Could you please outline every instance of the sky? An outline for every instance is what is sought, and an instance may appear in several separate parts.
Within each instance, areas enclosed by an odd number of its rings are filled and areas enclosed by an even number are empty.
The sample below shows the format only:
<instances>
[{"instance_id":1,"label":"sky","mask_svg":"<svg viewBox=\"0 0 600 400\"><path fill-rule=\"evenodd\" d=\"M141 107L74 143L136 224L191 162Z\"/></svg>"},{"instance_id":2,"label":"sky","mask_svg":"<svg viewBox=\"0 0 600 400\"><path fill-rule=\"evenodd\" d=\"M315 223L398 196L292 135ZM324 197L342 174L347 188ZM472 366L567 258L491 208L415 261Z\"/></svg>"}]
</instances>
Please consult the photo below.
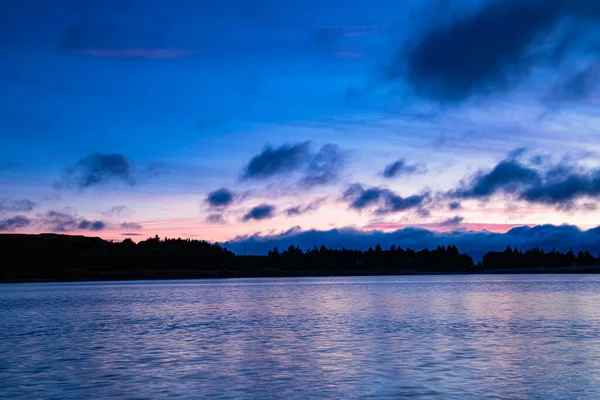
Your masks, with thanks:
<instances>
[{"instance_id":1,"label":"sky","mask_svg":"<svg viewBox=\"0 0 600 400\"><path fill-rule=\"evenodd\" d=\"M405 0L276 0L166 1L152 0L57 1L5 0L0 3L0 231L8 233L60 233L102 237L108 240L141 240L154 235L219 241L239 253L262 254L275 244L364 248L377 243L417 248L455 242L468 251L516 246L600 249L600 164L597 159L600 149L600 3L594 0Z\"/></svg>"}]
</instances>

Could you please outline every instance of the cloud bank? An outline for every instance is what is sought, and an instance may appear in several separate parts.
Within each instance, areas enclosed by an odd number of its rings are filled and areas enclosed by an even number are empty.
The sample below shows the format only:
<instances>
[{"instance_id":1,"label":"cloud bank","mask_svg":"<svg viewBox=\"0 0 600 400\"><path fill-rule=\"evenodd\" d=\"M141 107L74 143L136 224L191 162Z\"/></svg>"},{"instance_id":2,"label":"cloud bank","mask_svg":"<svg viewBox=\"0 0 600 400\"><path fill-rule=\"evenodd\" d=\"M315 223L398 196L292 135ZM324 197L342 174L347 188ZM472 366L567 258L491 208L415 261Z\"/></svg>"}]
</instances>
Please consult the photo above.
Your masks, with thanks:
<instances>
[{"instance_id":1,"label":"cloud bank","mask_svg":"<svg viewBox=\"0 0 600 400\"><path fill-rule=\"evenodd\" d=\"M550 250L554 247L560 251L566 251L572 248L575 252L588 250L594 254L600 253L600 227L584 231L572 225L541 225L533 227L520 227L514 228L505 233L495 233L483 231L438 232L417 228L405 228L391 232L375 231L364 231L353 228L345 228L322 231L315 230L305 231L294 230L274 235L257 235L239 237L224 244L229 249L240 254L253 254L264 255L274 247L285 249L291 245L299 246L304 250L323 245L337 249L345 248L365 250L378 244L387 249L392 245L419 250L425 248L434 248L440 245L457 245L460 250L469 254L478 260L488 251L494 250L503 251L508 245L522 249L537 247Z\"/></svg>"}]
</instances>

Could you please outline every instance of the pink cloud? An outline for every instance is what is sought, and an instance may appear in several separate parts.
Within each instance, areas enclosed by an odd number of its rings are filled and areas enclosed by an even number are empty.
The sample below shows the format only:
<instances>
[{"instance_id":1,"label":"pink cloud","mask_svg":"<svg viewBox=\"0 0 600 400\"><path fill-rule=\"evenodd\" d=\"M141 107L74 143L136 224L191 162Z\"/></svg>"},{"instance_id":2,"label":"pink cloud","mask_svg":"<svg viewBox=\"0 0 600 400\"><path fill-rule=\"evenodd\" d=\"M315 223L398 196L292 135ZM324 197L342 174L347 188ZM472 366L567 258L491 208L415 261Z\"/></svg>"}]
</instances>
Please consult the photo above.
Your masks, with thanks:
<instances>
[{"instance_id":1,"label":"pink cloud","mask_svg":"<svg viewBox=\"0 0 600 400\"><path fill-rule=\"evenodd\" d=\"M116 57L139 58L164 59L185 57L197 53L193 50L181 49L145 49L142 48L138 49L78 49L73 51L74 53L87 55L97 57Z\"/></svg>"}]
</instances>

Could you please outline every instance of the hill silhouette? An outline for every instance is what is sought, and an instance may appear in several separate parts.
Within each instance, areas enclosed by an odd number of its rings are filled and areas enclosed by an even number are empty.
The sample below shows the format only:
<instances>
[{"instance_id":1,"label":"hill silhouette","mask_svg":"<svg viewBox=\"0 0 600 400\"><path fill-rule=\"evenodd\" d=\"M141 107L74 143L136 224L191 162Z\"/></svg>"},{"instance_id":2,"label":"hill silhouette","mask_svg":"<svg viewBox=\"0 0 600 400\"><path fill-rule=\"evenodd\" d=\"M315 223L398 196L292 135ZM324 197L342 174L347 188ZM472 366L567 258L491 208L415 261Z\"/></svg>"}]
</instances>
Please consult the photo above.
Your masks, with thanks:
<instances>
[{"instance_id":1,"label":"hill silhouette","mask_svg":"<svg viewBox=\"0 0 600 400\"><path fill-rule=\"evenodd\" d=\"M453 245L421 250L403 249L394 245L387 249L382 249L379 245L366 251L345 249L313 248L305 251L293 245L282 251L274 247L267 256L236 255L218 244L188 239L161 239L157 236L137 243L129 239L119 242L111 242L98 238L51 234L30 235L4 234L0 236L0 282L152 279L254 277L279 276L332 276L461 273L600 272L600 260L587 252L574 253L570 251L563 253L535 248L524 251L509 247L503 251L491 251L485 254L480 262L474 263L472 257L460 251Z\"/></svg>"}]
</instances>

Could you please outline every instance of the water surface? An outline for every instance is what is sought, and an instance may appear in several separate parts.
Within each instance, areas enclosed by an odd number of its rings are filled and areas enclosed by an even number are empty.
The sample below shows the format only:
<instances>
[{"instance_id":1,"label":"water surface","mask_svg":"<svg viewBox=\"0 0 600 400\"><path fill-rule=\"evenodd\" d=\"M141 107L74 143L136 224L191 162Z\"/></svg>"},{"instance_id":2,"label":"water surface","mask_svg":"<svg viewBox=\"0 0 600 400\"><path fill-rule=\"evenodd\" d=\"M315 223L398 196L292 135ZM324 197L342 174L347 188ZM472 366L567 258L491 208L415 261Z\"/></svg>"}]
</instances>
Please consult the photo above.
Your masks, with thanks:
<instances>
[{"instance_id":1,"label":"water surface","mask_svg":"<svg viewBox=\"0 0 600 400\"><path fill-rule=\"evenodd\" d=\"M513 399L600 399L600 276L580 275L491 275L487 276L442 276L260 279L100 283L0 285L0 398L61 399L104 398L134 399L151 398L383 398L450 399L508 398Z\"/></svg>"}]
</instances>

